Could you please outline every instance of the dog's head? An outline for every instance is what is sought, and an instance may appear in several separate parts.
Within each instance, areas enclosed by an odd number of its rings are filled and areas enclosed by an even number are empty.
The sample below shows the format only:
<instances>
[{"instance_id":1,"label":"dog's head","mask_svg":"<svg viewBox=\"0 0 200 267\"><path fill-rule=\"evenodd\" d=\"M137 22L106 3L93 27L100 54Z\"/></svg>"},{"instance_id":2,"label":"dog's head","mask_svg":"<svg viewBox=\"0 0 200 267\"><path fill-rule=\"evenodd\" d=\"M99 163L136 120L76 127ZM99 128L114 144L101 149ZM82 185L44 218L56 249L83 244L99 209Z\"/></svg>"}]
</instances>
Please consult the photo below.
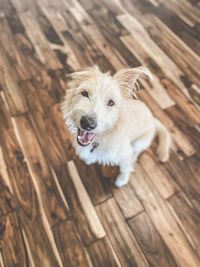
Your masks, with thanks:
<instances>
[{"instance_id":1,"label":"dog's head","mask_svg":"<svg viewBox=\"0 0 200 267\"><path fill-rule=\"evenodd\" d=\"M71 82L69 82L69 88L66 92L65 100L62 105L63 114L67 124L70 128L72 132L77 134L77 141L79 145L86 146L90 144L90 143L96 135L100 135L113 128L117 121L122 103L131 95L135 97L135 93L137 89L137 79L141 73L145 73L149 75L148 71L142 67L133 69L120 70L113 77L108 73L102 73L96 65L84 71L76 72L71 75Z\"/></svg>"}]
</instances>

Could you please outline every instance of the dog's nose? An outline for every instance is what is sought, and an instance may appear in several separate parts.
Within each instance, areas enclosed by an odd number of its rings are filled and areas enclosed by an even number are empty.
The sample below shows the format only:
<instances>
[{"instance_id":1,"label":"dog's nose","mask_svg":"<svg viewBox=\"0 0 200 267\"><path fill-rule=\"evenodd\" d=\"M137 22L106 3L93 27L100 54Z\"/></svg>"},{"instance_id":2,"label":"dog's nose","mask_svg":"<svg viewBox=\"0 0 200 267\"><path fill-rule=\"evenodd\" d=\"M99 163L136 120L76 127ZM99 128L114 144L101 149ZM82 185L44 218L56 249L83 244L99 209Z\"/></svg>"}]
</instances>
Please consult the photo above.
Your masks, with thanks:
<instances>
[{"instance_id":1,"label":"dog's nose","mask_svg":"<svg viewBox=\"0 0 200 267\"><path fill-rule=\"evenodd\" d=\"M84 116L82 116L80 122L80 124L83 130L85 130L89 131L94 130L97 126L96 120L92 117Z\"/></svg>"}]
</instances>

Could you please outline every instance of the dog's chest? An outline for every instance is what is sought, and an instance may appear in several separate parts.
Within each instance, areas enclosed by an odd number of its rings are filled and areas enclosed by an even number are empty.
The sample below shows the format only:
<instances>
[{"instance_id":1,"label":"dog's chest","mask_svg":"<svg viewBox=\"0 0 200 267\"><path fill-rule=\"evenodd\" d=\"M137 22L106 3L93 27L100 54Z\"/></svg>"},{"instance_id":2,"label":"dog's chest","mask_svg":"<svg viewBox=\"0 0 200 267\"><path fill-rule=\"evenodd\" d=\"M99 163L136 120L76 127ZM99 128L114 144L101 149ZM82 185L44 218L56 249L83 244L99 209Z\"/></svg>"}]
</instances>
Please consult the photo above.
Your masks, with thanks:
<instances>
[{"instance_id":1,"label":"dog's chest","mask_svg":"<svg viewBox=\"0 0 200 267\"><path fill-rule=\"evenodd\" d=\"M119 163L119 154L120 152L118 147L108 146L106 147L100 144L96 147L95 148L92 144L87 147L79 147L81 146L76 147L76 151L80 158L84 160L87 164L92 164L97 162L97 163L105 165L118 165Z\"/></svg>"}]
</instances>

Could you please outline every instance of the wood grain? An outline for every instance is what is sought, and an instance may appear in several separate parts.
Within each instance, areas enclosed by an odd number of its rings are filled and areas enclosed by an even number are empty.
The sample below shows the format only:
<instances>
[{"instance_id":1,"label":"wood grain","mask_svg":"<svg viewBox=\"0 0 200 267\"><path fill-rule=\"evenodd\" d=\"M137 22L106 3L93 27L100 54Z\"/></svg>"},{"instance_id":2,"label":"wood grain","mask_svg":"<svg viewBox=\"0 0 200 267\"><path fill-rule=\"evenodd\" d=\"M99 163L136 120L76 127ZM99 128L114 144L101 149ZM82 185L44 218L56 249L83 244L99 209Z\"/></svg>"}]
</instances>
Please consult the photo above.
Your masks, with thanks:
<instances>
[{"instance_id":1,"label":"wood grain","mask_svg":"<svg viewBox=\"0 0 200 267\"><path fill-rule=\"evenodd\" d=\"M152 266L177 266L174 259L169 250L156 230L153 224L148 217L145 212L142 212L142 213L136 216L128 221L129 225L142 249L151 267Z\"/></svg>"},{"instance_id":2,"label":"wood grain","mask_svg":"<svg viewBox=\"0 0 200 267\"><path fill-rule=\"evenodd\" d=\"M82 266L84 267L91 266L91 264L86 255L86 252L83 247L81 243L80 238L76 229L73 222L70 220L61 223L53 227L53 232L55 239L55 241L62 259L63 266L72 267Z\"/></svg>"},{"instance_id":3,"label":"wood grain","mask_svg":"<svg viewBox=\"0 0 200 267\"><path fill-rule=\"evenodd\" d=\"M141 168L139 165L137 165L135 174L136 175L132 176L131 183L135 189L136 193L141 200L149 217L154 224L157 230L164 241L167 245L169 249L175 260L179 266L199 266L199 259L193 251L189 244L170 211L151 183L147 175ZM148 193L149 189L151 186L151 193ZM186 253L188 255L185 257Z\"/></svg>"},{"instance_id":4,"label":"wood grain","mask_svg":"<svg viewBox=\"0 0 200 267\"><path fill-rule=\"evenodd\" d=\"M102 221L109 238L114 249L123 267L124 266L138 266L136 265L144 266L148 266L143 254L134 237L127 226L114 199L110 199L103 203L97 206L96 209L99 216Z\"/></svg>"},{"instance_id":5,"label":"wood grain","mask_svg":"<svg viewBox=\"0 0 200 267\"><path fill-rule=\"evenodd\" d=\"M12 213L8 215L8 216L0 218L0 245L3 261L5 266L27 266L26 253L23 242L16 214Z\"/></svg>"},{"instance_id":6,"label":"wood grain","mask_svg":"<svg viewBox=\"0 0 200 267\"><path fill-rule=\"evenodd\" d=\"M103 238L93 243L88 247L88 251L92 261L94 267L95 266L108 266L113 267L118 266L122 266L119 261L112 247L108 238Z\"/></svg>"}]
</instances>

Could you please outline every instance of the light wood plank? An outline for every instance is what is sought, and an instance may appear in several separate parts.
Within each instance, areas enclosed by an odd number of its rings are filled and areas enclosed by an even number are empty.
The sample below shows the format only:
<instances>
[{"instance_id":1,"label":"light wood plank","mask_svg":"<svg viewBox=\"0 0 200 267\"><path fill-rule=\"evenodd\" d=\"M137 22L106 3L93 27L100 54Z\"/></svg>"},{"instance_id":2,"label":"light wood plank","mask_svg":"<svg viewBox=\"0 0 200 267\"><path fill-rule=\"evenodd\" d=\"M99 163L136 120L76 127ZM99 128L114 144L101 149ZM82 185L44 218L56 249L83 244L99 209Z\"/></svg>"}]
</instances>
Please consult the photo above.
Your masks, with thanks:
<instances>
[{"instance_id":1,"label":"light wood plank","mask_svg":"<svg viewBox=\"0 0 200 267\"><path fill-rule=\"evenodd\" d=\"M168 198L177 192L179 189L177 185L173 180L162 164L158 163L155 157L152 152L152 151L148 150L150 151L144 153L140 156L139 161L144 170L148 173L151 180L157 190L164 199Z\"/></svg>"},{"instance_id":2,"label":"light wood plank","mask_svg":"<svg viewBox=\"0 0 200 267\"><path fill-rule=\"evenodd\" d=\"M132 187L129 184L119 188L114 187L112 191L115 199L119 206L125 218L128 219L136 215L144 210L144 209L141 203L135 194L135 193Z\"/></svg>"},{"instance_id":3,"label":"light wood plank","mask_svg":"<svg viewBox=\"0 0 200 267\"><path fill-rule=\"evenodd\" d=\"M94 235L99 239L104 237L105 236L105 232L102 226L94 208L88 195L84 187L77 170L75 165L73 161L69 161L68 164L68 168L69 174L71 178L77 193L80 202L85 215L87 219L91 230Z\"/></svg>"}]
</instances>

